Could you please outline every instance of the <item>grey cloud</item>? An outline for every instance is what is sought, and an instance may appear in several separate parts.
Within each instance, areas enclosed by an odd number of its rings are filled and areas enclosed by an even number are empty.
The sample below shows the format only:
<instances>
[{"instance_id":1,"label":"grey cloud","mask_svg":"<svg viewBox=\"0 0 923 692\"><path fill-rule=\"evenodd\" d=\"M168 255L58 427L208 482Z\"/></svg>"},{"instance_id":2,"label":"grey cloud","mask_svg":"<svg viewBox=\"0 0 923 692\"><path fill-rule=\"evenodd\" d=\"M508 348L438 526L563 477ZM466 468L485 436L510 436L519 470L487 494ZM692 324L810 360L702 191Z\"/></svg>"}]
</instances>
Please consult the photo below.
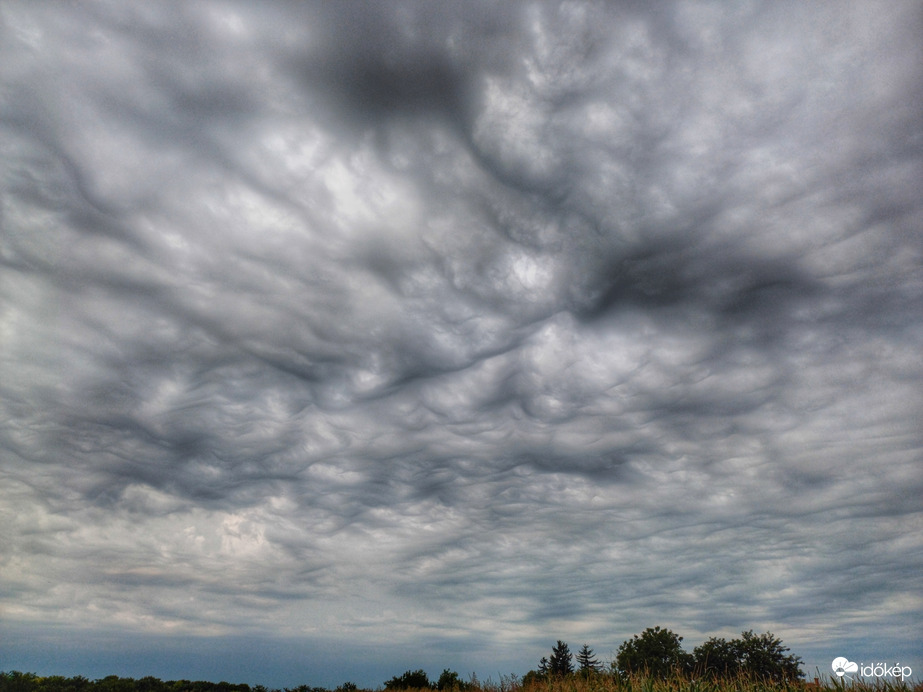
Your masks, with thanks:
<instances>
[{"instance_id":1,"label":"grey cloud","mask_svg":"<svg viewBox=\"0 0 923 692\"><path fill-rule=\"evenodd\" d=\"M88 629L303 637L308 631L376 643L442 641L450 651L484 651L487 641L528 650L517 665L532 666L547 638L600 639L597 650L657 623L696 639L766 628L819 657L861 628L884 647L900 640L917 608L921 386L920 108L919 7L758 3L751 6L540 3L502 8L439 3L270 5L204 2L188 5L113 3L60 7L8 3L0 13L1 262L0 459L4 598L19 625L62 620ZM899 655L920 656L908 638Z\"/></svg>"}]
</instances>

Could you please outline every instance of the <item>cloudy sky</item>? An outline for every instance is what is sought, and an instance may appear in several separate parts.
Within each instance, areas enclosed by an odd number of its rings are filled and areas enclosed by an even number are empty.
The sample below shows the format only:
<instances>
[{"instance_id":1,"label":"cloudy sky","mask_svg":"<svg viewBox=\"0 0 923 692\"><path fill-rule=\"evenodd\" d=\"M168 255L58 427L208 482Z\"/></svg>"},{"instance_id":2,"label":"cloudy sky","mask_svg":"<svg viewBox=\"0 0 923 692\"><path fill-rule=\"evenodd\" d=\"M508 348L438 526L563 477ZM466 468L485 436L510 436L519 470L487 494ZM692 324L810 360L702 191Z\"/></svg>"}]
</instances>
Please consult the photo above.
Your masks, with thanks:
<instances>
[{"instance_id":1,"label":"cloudy sky","mask_svg":"<svg viewBox=\"0 0 923 692\"><path fill-rule=\"evenodd\" d=\"M526 672L560 638L609 658L625 638L657 624L680 633L690 649L709 637L770 630L822 673L835 656L923 667L923 46L923 6L916 2L325 3L111 2L3 2L0 12L0 668L64 674L186 677L282 685L378 685L409 668L489 675Z\"/></svg>"}]
</instances>

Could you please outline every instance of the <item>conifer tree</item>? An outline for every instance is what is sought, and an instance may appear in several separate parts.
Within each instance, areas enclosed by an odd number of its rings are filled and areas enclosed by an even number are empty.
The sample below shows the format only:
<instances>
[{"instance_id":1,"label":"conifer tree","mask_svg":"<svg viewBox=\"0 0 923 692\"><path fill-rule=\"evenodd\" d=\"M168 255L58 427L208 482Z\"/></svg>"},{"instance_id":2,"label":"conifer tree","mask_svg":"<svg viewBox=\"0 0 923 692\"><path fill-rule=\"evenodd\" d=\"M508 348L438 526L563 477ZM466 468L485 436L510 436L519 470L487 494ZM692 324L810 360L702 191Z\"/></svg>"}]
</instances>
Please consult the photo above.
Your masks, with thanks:
<instances>
[{"instance_id":1,"label":"conifer tree","mask_svg":"<svg viewBox=\"0 0 923 692\"><path fill-rule=\"evenodd\" d=\"M576 656L576 661L579 666L580 672L586 675L593 671L597 671L599 668L599 661L595 658L593 650L589 648L585 643Z\"/></svg>"},{"instance_id":2,"label":"conifer tree","mask_svg":"<svg viewBox=\"0 0 923 692\"><path fill-rule=\"evenodd\" d=\"M571 653L568 646L565 642L558 640L556 645L553 648L551 657L549 661L549 672L553 675L563 676L570 674L574 671Z\"/></svg>"}]
</instances>

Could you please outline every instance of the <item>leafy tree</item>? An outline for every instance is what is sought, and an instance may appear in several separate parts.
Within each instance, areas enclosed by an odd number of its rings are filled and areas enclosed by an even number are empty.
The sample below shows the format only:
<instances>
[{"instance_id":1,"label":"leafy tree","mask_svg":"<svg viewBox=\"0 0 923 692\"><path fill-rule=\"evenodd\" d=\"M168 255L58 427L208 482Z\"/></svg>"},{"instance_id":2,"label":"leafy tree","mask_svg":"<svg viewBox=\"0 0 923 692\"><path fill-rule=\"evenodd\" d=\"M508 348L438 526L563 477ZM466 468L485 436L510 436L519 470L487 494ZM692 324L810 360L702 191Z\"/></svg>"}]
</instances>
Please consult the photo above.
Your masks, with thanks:
<instances>
[{"instance_id":1,"label":"leafy tree","mask_svg":"<svg viewBox=\"0 0 923 692\"><path fill-rule=\"evenodd\" d=\"M93 688L95 692L133 692L136 683L133 678L121 678L115 675L110 675L96 681Z\"/></svg>"},{"instance_id":2,"label":"leafy tree","mask_svg":"<svg viewBox=\"0 0 923 692\"><path fill-rule=\"evenodd\" d=\"M729 642L722 638L713 637L693 650L694 667L699 675L717 678L733 678L738 676L740 672L740 662L738 654L738 649L734 642Z\"/></svg>"},{"instance_id":3,"label":"leafy tree","mask_svg":"<svg viewBox=\"0 0 923 692\"><path fill-rule=\"evenodd\" d=\"M390 690L415 689L428 689L432 687L427 675L422 669L414 671L407 671L399 677L395 676L390 680L384 683L385 689Z\"/></svg>"},{"instance_id":4,"label":"leafy tree","mask_svg":"<svg viewBox=\"0 0 923 692\"><path fill-rule=\"evenodd\" d=\"M575 657L576 661L579 667L579 671L585 676L597 671L600 666L599 661L595 658L594 653L585 643Z\"/></svg>"},{"instance_id":5,"label":"leafy tree","mask_svg":"<svg viewBox=\"0 0 923 692\"><path fill-rule=\"evenodd\" d=\"M48 676L41 678L37 689L41 692L78 692L88 685L89 681L81 676L77 678L68 678L58 675L53 676Z\"/></svg>"},{"instance_id":6,"label":"leafy tree","mask_svg":"<svg viewBox=\"0 0 923 692\"><path fill-rule=\"evenodd\" d=\"M729 641L719 638L711 638L694 650L695 667L701 674L719 678L731 678L742 674L761 680L785 681L798 680L804 676L800 669L801 659L793 655L786 655L789 649L783 646L781 640L768 632L757 636L752 631L742 633L741 638Z\"/></svg>"},{"instance_id":7,"label":"leafy tree","mask_svg":"<svg viewBox=\"0 0 923 692\"><path fill-rule=\"evenodd\" d=\"M570 675L574 671L572 659L572 655L567 644L558 639L556 644L553 648L551 657L549 661L549 674L557 676Z\"/></svg>"},{"instance_id":8,"label":"leafy tree","mask_svg":"<svg viewBox=\"0 0 923 692\"><path fill-rule=\"evenodd\" d=\"M621 675L630 675L634 673L643 673L660 678L665 678L677 672L689 672L692 666L692 657L681 648L682 638L669 630L655 627L648 628L640 635L635 635L629 640L622 643L618 650L616 658L616 668Z\"/></svg>"},{"instance_id":9,"label":"leafy tree","mask_svg":"<svg viewBox=\"0 0 923 692\"><path fill-rule=\"evenodd\" d=\"M148 676L143 678L136 680L134 686L135 692L159 692L165 688L164 683L158 678L152 676Z\"/></svg>"},{"instance_id":10,"label":"leafy tree","mask_svg":"<svg viewBox=\"0 0 923 692\"><path fill-rule=\"evenodd\" d=\"M469 685L460 679L457 672L444 669L439 678L436 684L436 689L441 691L446 690L450 691L455 690L461 692L468 689Z\"/></svg>"},{"instance_id":11,"label":"leafy tree","mask_svg":"<svg viewBox=\"0 0 923 692\"><path fill-rule=\"evenodd\" d=\"M32 673L25 673L14 670L7 672L0 672L0 689L3 692L30 692L37 687L40 679L38 676Z\"/></svg>"},{"instance_id":12,"label":"leafy tree","mask_svg":"<svg viewBox=\"0 0 923 692\"><path fill-rule=\"evenodd\" d=\"M751 631L742 632L741 638L733 641L738 657L741 669L745 672L759 679L779 681L797 680L804 677L804 673L800 670L800 666L803 662L801 658L792 654L786 655L790 649L782 645L781 639L777 638L769 632L760 635L756 635Z\"/></svg>"}]
</instances>

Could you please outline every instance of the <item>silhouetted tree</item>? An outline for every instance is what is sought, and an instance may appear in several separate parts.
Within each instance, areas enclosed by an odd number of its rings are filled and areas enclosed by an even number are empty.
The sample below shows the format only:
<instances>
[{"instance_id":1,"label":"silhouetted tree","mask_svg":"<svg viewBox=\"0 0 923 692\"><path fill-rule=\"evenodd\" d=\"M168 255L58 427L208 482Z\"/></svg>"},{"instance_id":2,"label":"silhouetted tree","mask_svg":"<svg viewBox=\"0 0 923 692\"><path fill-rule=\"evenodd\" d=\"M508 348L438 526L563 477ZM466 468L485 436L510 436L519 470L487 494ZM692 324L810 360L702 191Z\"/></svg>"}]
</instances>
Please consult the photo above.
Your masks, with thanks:
<instances>
[{"instance_id":1,"label":"silhouetted tree","mask_svg":"<svg viewBox=\"0 0 923 692\"><path fill-rule=\"evenodd\" d=\"M121 678L115 675L110 675L95 681L94 688L94 692L133 692L136 681L132 678Z\"/></svg>"},{"instance_id":2,"label":"silhouetted tree","mask_svg":"<svg viewBox=\"0 0 923 692\"><path fill-rule=\"evenodd\" d=\"M460 679L457 672L444 669L439 678L436 684L436 689L441 691L446 690L450 691L455 690L462 692L468 689L469 685Z\"/></svg>"},{"instance_id":3,"label":"silhouetted tree","mask_svg":"<svg viewBox=\"0 0 923 692\"><path fill-rule=\"evenodd\" d=\"M390 690L413 689L426 689L432 687L427 675L422 669L414 671L407 671L399 677L396 676L390 680L384 683L384 688Z\"/></svg>"},{"instance_id":4,"label":"silhouetted tree","mask_svg":"<svg viewBox=\"0 0 923 692\"><path fill-rule=\"evenodd\" d=\"M785 654L791 649L782 645L782 641L769 632L757 636L751 631L742 632L741 638L732 642L736 649L741 670L757 679L779 681L794 680L801 679L804 675L800 668L802 660L799 656Z\"/></svg>"},{"instance_id":5,"label":"silhouetted tree","mask_svg":"<svg viewBox=\"0 0 923 692\"><path fill-rule=\"evenodd\" d=\"M89 681L84 678L76 679L57 675L52 676L41 677L36 689L40 692L77 692L81 689L80 685L84 683L89 684Z\"/></svg>"},{"instance_id":6,"label":"silhouetted tree","mask_svg":"<svg viewBox=\"0 0 923 692\"><path fill-rule=\"evenodd\" d=\"M579 667L579 671L583 674L588 675L599 670L599 661L595 658L594 653L588 646L587 644L584 644L579 652L574 656Z\"/></svg>"},{"instance_id":7,"label":"silhouetted tree","mask_svg":"<svg viewBox=\"0 0 923 692\"><path fill-rule=\"evenodd\" d=\"M226 682L191 681L187 680L171 681L165 682L153 676L149 676L138 679L120 677L112 675L92 681L82 676L69 677L57 676L40 677L30 673L24 674L14 671L10 673L0 673L0 692L251 692L250 686L246 684L233 684ZM296 692L329 692L322 688L310 688L302 685ZM269 692L266 687L252 687L252 692Z\"/></svg>"},{"instance_id":8,"label":"silhouetted tree","mask_svg":"<svg viewBox=\"0 0 923 692\"><path fill-rule=\"evenodd\" d=\"M38 676L32 673L25 673L14 670L7 672L0 672L0 691L5 692L30 692L37 687Z\"/></svg>"},{"instance_id":9,"label":"silhouetted tree","mask_svg":"<svg viewBox=\"0 0 923 692\"><path fill-rule=\"evenodd\" d=\"M733 678L742 674L761 680L784 681L797 680L805 676L800 669L801 659L794 655L786 655L789 649L783 646L781 640L768 632L757 636L752 631L742 632L741 638L728 641L721 638L712 638L693 650L696 670L701 674L717 678Z\"/></svg>"},{"instance_id":10,"label":"silhouetted tree","mask_svg":"<svg viewBox=\"0 0 923 692\"><path fill-rule=\"evenodd\" d=\"M561 676L573 673L573 669L572 655L567 644L559 639L553 648L551 657L549 661L549 671L551 675Z\"/></svg>"},{"instance_id":11,"label":"silhouetted tree","mask_svg":"<svg viewBox=\"0 0 923 692\"><path fill-rule=\"evenodd\" d=\"M737 677L740 671L740 663L737 648L733 642L729 642L722 638L716 638L712 637L693 650L694 667L698 675L716 678L730 678Z\"/></svg>"},{"instance_id":12,"label":"silhouetted tree","mask_svg":"<svg viewBox=\"0 0 923 692\"><path fill-rule=\"evenodd\" d=\"M662 679L678 672L685 673L692 670L692 657L681 648L682 638L669 630L656 627L648 628L640 635L634 635L632 639L622 643L618 650L616 658L616 666L619 673L625 675L636 673L643 673Z\"/></svg>"}]
</instances>

